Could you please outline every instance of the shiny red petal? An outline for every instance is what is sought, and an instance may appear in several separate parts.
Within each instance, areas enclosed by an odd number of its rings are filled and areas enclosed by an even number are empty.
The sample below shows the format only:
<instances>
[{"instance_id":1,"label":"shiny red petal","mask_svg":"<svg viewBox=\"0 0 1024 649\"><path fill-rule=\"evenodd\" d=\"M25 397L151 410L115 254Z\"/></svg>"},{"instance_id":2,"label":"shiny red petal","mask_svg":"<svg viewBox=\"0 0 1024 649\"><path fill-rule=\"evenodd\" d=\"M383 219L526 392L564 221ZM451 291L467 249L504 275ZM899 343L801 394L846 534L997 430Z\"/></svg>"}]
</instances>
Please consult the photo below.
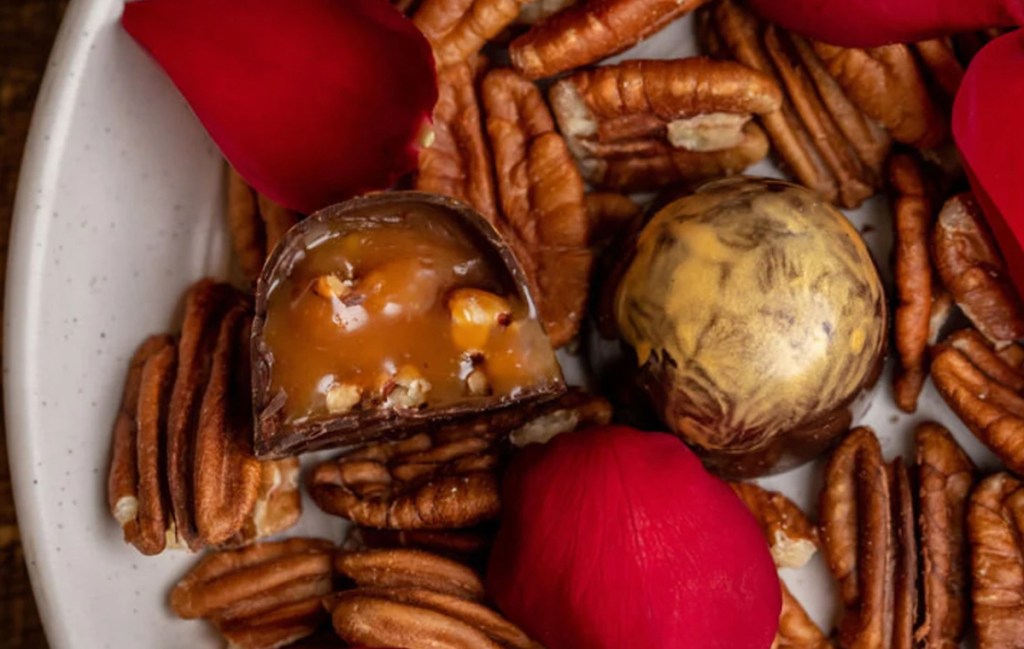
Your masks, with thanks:
<instances>
[{"instance_id":1,"label":"shiny red petal","mask_svg":"<svg viewBox=\"0 0 1024 649\"><path fill-rule=\"evenodd\" d=\"M180 90L229 161L249 183L266 196L293 209L308 212L368 190L385 188L416 165L418 135L428 122L437 96L433 54L424 36L385 0L141 0L125 4L122 26L155 57Z\"/></svg>"},{"instance_id":2,"label":"shiny red petal","mask_svg":"<svg viewBox=\"0 0 1024 649\"><path fill-rule=\"evenodd\" d=\"M850 47L872 47L892 43L910 43L938 36L992 27L1024 25L1024 0L749 0L751 6L760 14L772 22L803 35L834 44Z\"/></svg>"},{"instance_id":3,"label":"shiny red petal","mask_svg":"<svg viewBox=\"0 0 1024 649\"><path fill-rule=\"evenodd\" d=\"M502 521L487 571L488 591L505 614L549 649L769 649L777 629L781 604L778 574L756 521L727 485L706 472L697 458L677 437L619 427L606 427L558 436L548 444L528 447L514 458L504 480Z\"/></svg>"},{"instance_id":4,"label":"shiny red petal","mask_svg":"<svg viewBox=\"0 0 1024 649\"><path fill-rule=\"evenodd\" d=\"M953 109L953 133L976 195L984 211L1019 291L1024 292L1024 30L1018 30L989 43L972 61L961 86Z\"/></svg>"}]
</instances>

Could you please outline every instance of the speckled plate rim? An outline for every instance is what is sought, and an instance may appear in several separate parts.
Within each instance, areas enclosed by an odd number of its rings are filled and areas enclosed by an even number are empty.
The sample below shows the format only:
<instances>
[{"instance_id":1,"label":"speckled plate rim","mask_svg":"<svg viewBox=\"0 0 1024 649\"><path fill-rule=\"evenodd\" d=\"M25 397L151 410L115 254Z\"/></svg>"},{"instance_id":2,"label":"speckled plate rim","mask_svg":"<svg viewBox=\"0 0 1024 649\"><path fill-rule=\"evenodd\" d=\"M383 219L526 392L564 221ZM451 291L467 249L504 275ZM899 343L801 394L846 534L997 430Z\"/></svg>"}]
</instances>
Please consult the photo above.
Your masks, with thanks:
<instances>
[{"instance_id":1,"label":"speckled plate rim","mask_svg":"<svg viewBox=\"0 0 1024 649\"><path fill-rule=\"evenodd\" d=\"M34 595L50 646L56 649L75 646L71 630L64 622L61 607L65 601L53 596L59 582L56 566L36 560L38 548L45 547L48 541L40 504L33 491L21 487L31 480L32 458L40 453L39 438L29 433L40 429L31 399L31 387L39 380L32 362L36 347L44 342L35 335L42 312L41 270L47 261L47 242L52 220L36 216L50 213L57 191L57 181L71 119L82 82L82 72L88 61L87 55L98 28L116 0L72 0L67 9L52 50L38 96L23 156L13 213L5 288L3 334L4 403L7 447L20 535Z\"/></svg>"}]
</instances>

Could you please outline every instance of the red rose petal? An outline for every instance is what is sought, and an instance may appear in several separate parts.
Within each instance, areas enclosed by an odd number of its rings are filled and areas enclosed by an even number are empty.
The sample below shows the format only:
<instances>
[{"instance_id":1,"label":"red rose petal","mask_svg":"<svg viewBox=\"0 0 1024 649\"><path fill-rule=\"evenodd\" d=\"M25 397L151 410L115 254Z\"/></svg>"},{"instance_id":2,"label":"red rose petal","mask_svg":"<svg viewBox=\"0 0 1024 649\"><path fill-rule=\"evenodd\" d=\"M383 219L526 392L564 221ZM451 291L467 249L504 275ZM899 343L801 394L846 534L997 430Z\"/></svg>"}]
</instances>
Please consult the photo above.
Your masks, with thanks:
<instances>
[{"instance_id":1,"label":"red rose petal","mask_svg":"<svg viewBox=\"0 0 1024 649\"><path fill-rule=\"evenodd\" d=\"M770 21L803 35L834 44L850 47L872 47L886 44L915 42L937 36L992 27L1024 25L1024 0L749 0L751 7Z\"/></svg>"},{"instance_id":2,"label":"red rose petal","mask_svg":"<svg viewBox=\"0 0 1024 649\"><path fill-rule=\"evenodd\" d=\"M424 36L385 0L141 0L125 4L122 26L153 55L175 83L229 161L249 183L266 196L293 209L308 212L368 190L385 188L417 164L417 138L429 120L437 95L433 55Z\"/></svg>"},{"instance_id":3,"label":"red rose petal","mask_svg":"<svg viewBox=\"0 0 1024 649\"><path fill-rule=\"evenodd\" d=\"M953 133L976 195L984 211L1019 291L1024 292L1024 30L1018 30L989 43L972 61L961 86L953 109Z\"/></svg>"}]
</instances>

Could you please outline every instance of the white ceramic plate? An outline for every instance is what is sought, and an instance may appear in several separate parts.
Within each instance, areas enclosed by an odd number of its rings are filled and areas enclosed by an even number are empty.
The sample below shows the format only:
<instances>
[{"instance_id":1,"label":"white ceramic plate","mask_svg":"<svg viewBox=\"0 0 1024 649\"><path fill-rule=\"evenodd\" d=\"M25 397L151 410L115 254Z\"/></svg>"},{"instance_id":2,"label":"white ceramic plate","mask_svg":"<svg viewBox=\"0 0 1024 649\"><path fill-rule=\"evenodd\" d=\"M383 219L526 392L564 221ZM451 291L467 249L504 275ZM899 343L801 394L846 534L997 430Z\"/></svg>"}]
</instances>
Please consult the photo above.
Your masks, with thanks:
<instances>
[{"instance_id":1,"label":"white ceramic plate","mask_svg":"<svg viewBox=\"0 0 1024 649\"><path fill-rule=\"evenodd\" d=\"M221 164L218 152L169 81L118 26L121 0L75 0L69 8L42 88L23 167L10 252L5 315L5 379L8 440L19 519L34 589L51 645L56 649L142 646L156 648L218 646L203 623L176 621L165 603L169 587L194 561L187 554L171 552L149 559L122 542L120 530L105 509L105 487L110 429L119 400L127 359L146 334L173 329L183 288L204 274L224 276L228 268L227 239L223 230ZM877 429L889 455L907 450L914 422L932 417L950 426L975 458L989 465L992 459L946 408L929 385L917 416L908 418L895 410L885 380L865 421ZM831 585L820 558L804 570L786 571L785 578L819 623L828 625L833 617ZM862 228L883 270L889 265L888 210L883 199L876 199L850 217ZM668 57L695 53L691 22L684 19L637 48L627 56ZM811 465L765 481L813 510L821 471ZM297 533L324 534L340 540L342 526L309 505ZM753 171L772 174L766 163Z\"/></svg>"}]
</instances>

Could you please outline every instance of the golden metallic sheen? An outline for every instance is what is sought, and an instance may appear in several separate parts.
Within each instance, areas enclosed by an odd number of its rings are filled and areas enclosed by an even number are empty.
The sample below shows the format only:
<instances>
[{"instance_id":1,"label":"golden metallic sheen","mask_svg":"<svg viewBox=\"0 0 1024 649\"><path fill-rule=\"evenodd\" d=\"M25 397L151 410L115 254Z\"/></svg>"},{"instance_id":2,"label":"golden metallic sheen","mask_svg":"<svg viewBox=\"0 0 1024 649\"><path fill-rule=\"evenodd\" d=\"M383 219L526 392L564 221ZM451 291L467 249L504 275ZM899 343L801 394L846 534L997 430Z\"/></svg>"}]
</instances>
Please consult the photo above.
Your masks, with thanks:
<instances>
[{"instance_id":1,"label":"golden metallic sheen","mask_svg":"<svg viewBox=\"0 0 1024 649\"><path fill-rule=\"evenodd\" d=\"M616 318L623 338L635 349L653 397L669 427L706 451L733 454L752 451L793 430L848 406L874 380L884 348L886 314L883 288L867 248L858 233L840 213L807 190L782 181L740 178L714 182L660 210L638 237L635 255L619 286L615 301Z\"/></svg>"}]
</instances>

